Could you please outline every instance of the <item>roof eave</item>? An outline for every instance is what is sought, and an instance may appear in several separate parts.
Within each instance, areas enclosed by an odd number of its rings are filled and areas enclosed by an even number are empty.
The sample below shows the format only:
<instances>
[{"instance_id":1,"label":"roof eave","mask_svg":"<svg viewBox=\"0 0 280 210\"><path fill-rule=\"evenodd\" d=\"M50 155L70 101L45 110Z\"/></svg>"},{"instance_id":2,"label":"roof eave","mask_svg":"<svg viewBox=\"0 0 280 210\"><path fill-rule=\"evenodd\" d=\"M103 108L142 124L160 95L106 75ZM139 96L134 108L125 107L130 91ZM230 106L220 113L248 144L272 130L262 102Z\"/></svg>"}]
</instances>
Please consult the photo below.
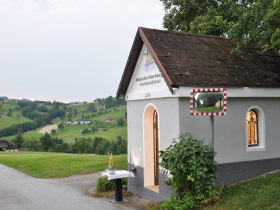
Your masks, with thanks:
<instances>
[{"instance_id":1,"label":"roof eave","mask_svg":"<svg viewBox=\"0 0 280 210\"><path fill-rule=\"evenodd\" d=\"M122 76L117 92L116 97L118 98L125 95L129 85L130 80L133 74L135 66L136 66L137 60L142 48L143 44L143 42L140 36L138 31L137 31L128 59Z\"/></svg>"},{"instance_id":2,"label":"roof eave","mask_svg":"<svg viewBox=\"0 0 280 210\"><path fill-rule=\"evenodd\" d=\"M165 69L159 59L156 53L152 47L146 36L146 35L141 27L139 27L136 34L130 53L127 61L117 92L116 97L118 98L122 96L125 96L127 90L137 62L139 56L142 48L143 44L145 44L158 67L169 89L171 93L173 92L172 88L173 86L172 82L167 73Z\"/></svg>"},{"instance_id":3,"label":"roof eave","mask_svg":"<svg viewBox=\"0 0 280 210\"><path fill-rule=\"evenodd\" d=\"M146 35L143 30L145 28L139 27L138 31L144 43L148 49L155 62L156 63L158 68L162 75L171 93L173 93L172 86L173 88L173 84L170 78L167 73L167 72L160 61L156 53L147 38Z\"/></svg>"}]
</instances>

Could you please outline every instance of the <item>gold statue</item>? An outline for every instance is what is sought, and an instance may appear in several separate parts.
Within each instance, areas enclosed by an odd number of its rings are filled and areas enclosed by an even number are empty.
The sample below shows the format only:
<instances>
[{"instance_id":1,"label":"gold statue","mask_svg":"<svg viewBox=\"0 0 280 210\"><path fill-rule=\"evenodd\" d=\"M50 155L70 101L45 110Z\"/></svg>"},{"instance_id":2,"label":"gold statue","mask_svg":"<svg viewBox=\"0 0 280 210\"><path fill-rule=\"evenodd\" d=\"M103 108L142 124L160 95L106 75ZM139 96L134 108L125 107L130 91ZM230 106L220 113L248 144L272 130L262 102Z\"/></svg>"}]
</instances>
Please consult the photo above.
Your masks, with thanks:
<instances>
[{"instance_id":1,"label":"gold statue","mask_svg":"<svg viewBox=\"0 0 280 210\"><path fill-rule=\"evenodd\" d=\"M113 156L112 152L110 153L108 153L109 158L108 163L109 163L108 166L107 172L110 174L115 174L115 170L113 164Z\"/></svg>"},{"instance_id":2,"label":"gold statue","mask_svg":"<svg viewBox=\"0 0 280 210\"><path fill-rule=\"evenodd\" d=\"M109 167L110 165L113 166L113 157L112 152L107 154L109 155Z\"/></svg>"}]
</instances>

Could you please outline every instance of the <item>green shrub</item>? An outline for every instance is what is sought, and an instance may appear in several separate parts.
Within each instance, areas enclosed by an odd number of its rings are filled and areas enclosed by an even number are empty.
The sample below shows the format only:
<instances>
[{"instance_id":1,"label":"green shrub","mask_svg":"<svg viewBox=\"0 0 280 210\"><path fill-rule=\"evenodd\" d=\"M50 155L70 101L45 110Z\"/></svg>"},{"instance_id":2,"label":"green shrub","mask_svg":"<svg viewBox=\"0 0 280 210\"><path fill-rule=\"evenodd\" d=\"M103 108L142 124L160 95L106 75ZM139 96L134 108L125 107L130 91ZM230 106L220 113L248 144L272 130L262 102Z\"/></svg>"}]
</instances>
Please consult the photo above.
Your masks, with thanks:
<instances>
[{"instance_id":1,"label":"green shrub","mask_svg":"<svg viewBox=\"0 0 280 210\"><path fill-rule=\"evenodd\" d=\"M217 194L215 183L217 176L217 165L214 160L215 152L210 146L204 144L203 140L194 138L191 134L188 133L179 137L178 141L174 141L165 151L160 151L160 155L162 159L161 164L163 168L163 173L166 175L171 175L170 183L174 194L171 201L175 206L180 206L176 209L185 209L180 207L189 205L188 209L195 209L197 204L201 201L212 197ZM169 205L168 203L163 205ZM195 202L195 205L192 203Z\"/></svg>"},{"instance_id":2,"label":"green shrub","mask_svg":"<svg viewBox=\"0 0 280 210\"><path fill-rule=\"evenodd\" d=\"M194 197L190 194L186 194L183 199L180 200L176 199L173 198L171 201L165 201L160 204L158 209L163 210L186 210L197 209L197 202L196 202Z\"/></svg>"},{"instance_id":3,"label":"green shrub","mask_svg":"<svg viewBox=\"0 0 280 210\"><path fill-rule=\"evenodd\" d=\"M111 191L113 191L115 188L114 180L107 180L109 179L105 176L106 177L101 177L97 180L96 185L96 193L106 192ZM127 191L127 178L123 178L122 180L123 190Z\"/></svg>"},{"instance_id":4,"label":"green shrub","mask_svg":"<svg viewBox=\"0 0 280 210\"><path fill-rule=\"evenodd\" d=\"M114 181L112 180L108 180L108 178L106 177L101 177L97 180L96 185L96 192L98 193L102 192L106 192L114 190Z\"/></svg>"}]
</instances>

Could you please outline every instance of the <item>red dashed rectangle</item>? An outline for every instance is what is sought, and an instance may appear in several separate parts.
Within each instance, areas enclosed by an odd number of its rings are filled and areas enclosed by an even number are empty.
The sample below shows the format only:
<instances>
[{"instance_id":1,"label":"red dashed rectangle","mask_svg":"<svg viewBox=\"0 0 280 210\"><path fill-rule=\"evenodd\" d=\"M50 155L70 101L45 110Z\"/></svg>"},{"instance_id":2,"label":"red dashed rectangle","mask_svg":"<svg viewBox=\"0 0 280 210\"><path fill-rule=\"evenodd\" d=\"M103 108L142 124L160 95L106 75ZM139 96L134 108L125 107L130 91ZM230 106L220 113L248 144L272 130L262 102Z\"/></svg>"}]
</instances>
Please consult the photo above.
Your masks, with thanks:
<instances>
[{"instance_id":1,"label":"red dashed rectangle","mask_svg":"<svg viewBox=\"0 0 280 210\"><path fill-rule=\"evenodd\" d=\"M190 94L190 115L194 116L225 116L227 111L227 88L199 88L197 89L193 89L191 93ZM196 93L200 93L198 92L223 92L223 97L224 95L223 102L223 110L220 112L214 112L216 113L208 112L199 112L195 110L194 105L194 98Z\"/></svg>"}]
</instances>

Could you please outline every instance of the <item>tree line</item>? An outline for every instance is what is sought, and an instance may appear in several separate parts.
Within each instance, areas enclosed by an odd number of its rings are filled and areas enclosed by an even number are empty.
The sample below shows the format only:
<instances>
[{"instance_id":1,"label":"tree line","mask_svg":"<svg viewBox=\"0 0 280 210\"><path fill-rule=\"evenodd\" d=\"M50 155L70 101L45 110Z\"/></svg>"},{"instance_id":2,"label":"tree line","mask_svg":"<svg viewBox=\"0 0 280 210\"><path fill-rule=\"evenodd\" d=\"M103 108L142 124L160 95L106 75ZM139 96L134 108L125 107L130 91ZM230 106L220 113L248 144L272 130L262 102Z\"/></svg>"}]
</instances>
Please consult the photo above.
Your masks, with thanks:
<instances>
[{"instance_id":1,"label":"tree line","mask_svg":"<svg viewBox=\"0 0 280 210\"><path fill-rule=\"evenodd\" d=\"M46 133L45 135L41 137L39 141L37 140L24 140L23 136L19 132L13 141L15 145L19 148L27 148L32 151L58 152L75 153L81 154L85 153L92 154L97 154L104 155L109 153L107 152L113 152L113 154L127 154L127 141L119 136L116 140L110 141L106 139L101 137L90 138L81 138L75 139L74 143L68 143L61 139L53 137Z\"/></svg>"}]
</instances>

